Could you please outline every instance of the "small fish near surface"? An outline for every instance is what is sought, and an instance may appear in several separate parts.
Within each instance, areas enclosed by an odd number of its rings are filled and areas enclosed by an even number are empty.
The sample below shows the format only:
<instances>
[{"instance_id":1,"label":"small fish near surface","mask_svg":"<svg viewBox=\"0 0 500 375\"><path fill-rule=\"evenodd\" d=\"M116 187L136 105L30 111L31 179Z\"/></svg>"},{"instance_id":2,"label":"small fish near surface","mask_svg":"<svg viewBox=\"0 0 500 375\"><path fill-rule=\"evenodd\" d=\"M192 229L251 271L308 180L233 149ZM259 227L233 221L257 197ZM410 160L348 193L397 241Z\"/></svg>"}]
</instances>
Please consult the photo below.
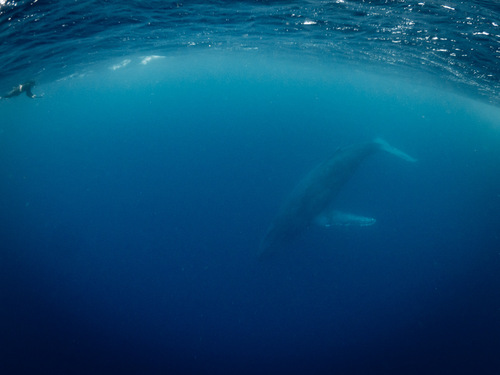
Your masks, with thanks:
<instances>
[{"instance_id":1,"label":"small fish near surface","mask_svg":"<svg viewBox=\"0 0 500 375\"><path fill-rule=\"evenodd\" d=\"M338 225L347 225L370 226L377 221L373 218L341 212L331 208L332 203L348 180L352 177L359 166L367 157L379 151L385 151L413 164L417 160L400 150L391 146L382 139L378 138L372 141L360 144L356 144L339 149L329 158L321 163L307 174L296 186L271 224L261 244L259 255L260 258L266 257L279 247L295 238L313 223L326 227Z\"/></svg>"}]
</instances>

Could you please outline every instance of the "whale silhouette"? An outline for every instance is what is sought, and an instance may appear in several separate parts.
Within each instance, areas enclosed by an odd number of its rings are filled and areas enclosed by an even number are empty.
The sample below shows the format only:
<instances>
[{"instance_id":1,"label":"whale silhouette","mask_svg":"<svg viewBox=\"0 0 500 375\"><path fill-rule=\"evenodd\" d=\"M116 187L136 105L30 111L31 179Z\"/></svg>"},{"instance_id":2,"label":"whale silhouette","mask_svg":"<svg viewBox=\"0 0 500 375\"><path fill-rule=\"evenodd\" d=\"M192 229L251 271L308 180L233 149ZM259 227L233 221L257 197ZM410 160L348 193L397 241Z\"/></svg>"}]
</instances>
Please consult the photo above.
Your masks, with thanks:
<instances>
[{"instance_id":1,"label":"whale silhouette","mask_svg":"<svg viewBox=\"0 0 500 375\"><path fill-rule=\"evenodd\" d=\"M307 174L295 187L271 224L261 244L259 255L262 258L273 252L273 250L292 240L301 233L313 223L328 227L334 225L356 225L365 226L374 224L376 219L341 212L331 209L332 203L344 185L352 176L360 164L369 156L379 151L385 151L409 162L416 162L417 160L400 150L389 145L385 140L378 138L372 141L360 144L356 144L339 149L329 158L321 163Z\"/></svg>"}]
</instances>

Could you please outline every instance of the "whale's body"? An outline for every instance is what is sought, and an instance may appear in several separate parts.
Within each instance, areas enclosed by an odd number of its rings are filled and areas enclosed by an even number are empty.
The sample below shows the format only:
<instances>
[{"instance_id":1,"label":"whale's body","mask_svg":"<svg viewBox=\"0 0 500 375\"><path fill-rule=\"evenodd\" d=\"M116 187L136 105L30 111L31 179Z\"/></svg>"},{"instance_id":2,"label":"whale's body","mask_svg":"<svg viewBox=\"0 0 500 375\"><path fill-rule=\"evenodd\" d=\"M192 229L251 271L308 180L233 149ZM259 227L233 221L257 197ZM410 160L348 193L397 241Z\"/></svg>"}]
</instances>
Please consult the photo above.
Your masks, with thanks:
<instances>
[{"instance_id":1,"label":"whale's body","mask_svg":"<svg viewBox=\"0 0 500 375\"><path fill-rule=\"evenodd\" d=\"M417 161L403 152L391 146L381 139L377 139L371 142L352 145L338 150L329 158L310 171L298 184L287 199L269 228L260 248L260 255L264 256L269 253L275 248L293 239L307 228L313 222L330 227L335 219L344 220L346 224L351 218L351 223L363 226L374 224L375 219L336 212L330 213L332 203L345 184L352 176L363 161L369 156L381 150L386 151L410 162Z\"/></svg>"}]
</instances>

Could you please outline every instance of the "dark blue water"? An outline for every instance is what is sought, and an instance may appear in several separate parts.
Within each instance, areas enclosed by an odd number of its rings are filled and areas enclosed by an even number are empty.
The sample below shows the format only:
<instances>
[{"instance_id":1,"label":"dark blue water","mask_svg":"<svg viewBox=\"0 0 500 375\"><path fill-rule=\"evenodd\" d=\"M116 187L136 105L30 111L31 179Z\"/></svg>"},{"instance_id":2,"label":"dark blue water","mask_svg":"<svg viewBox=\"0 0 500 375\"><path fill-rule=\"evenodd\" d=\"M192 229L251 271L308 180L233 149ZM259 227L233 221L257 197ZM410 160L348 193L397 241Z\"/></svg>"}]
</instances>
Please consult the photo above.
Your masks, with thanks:
<instances>
[{"instance_id":1,"label":"dark blue water","mask_svg":"<svg viewBox=\"0 0 500 375\"><path fill-rule=\"evenodd\" d=\"M389 374L500 374L500 112L498 108L499 18L496 2L189 2L128 2L126 7L110 1L38 2L0 2L0 53L2 95L27 80L36 79L35 100L22 95L0 101L0 373L5 374L150 374L234 373ZM340 147L381 137L419 160L413 164L380 152L365 161L334 202L340 210L377 218L377 224L367 227L309 228L274 257L260 262L257 255L261 240L284 199L303 175Z\"/></svg>"}]
</instances>

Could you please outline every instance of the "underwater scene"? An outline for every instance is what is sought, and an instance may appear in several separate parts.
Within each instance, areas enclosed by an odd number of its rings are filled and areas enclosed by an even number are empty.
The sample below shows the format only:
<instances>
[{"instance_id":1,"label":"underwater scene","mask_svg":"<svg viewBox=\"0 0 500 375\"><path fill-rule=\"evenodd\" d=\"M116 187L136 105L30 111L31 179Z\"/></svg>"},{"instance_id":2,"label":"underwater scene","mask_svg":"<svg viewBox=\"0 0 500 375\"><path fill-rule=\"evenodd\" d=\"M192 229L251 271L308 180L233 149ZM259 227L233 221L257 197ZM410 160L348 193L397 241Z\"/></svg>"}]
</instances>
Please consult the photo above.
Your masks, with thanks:
<instances>
[{"instance_id":1,"label":"underwater scene","mask_svg":"<svg viewBox=\"0 0 500 375\"><path fill-rule=\"evenodd\" d=\"M500 9L496 1L256 1L169 1L41 0L0 2L0 374L500 374Z\"/></svg>"}]
</instances>

